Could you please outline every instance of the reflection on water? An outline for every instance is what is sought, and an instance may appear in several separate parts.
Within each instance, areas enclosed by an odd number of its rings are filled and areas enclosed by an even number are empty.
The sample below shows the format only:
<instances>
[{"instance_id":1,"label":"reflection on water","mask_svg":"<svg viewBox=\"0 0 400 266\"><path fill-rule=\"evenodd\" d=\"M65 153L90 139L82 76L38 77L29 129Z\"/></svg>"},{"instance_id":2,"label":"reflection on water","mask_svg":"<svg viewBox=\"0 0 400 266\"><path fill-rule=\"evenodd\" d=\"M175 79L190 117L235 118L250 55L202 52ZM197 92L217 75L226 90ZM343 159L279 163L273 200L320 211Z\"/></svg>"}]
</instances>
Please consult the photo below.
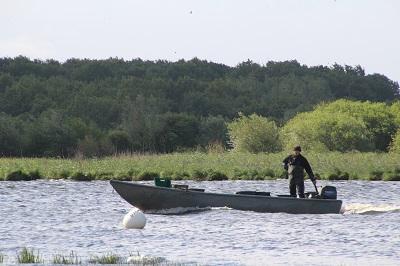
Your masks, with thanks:
<instances>
[{"instance_id":1,"label":"reflection on water","mask_svg":"<svg viewBox=\"0 0 400 266\"><path fill-rule=\"evenodd\" d=\"M345 206L344 214L313 215L296 215L280 213L271 214L239 211L226 208L219 208L182 215L168 215L146 214L147 224L144 230L124 230L121 225L122 217L132 208L115 193L107 182L33 181L35 182L0 182L0 253L4 254L12 261L18 250L25 246L37 248L45 258L49 259L56 253L68 254L72 250L83 257L87 257L112 252L127 257L131 254L138 254L166 258L171 261L192 262L227 265L234 264L271 264L284 265L289 264L312 265L351 265L355 264L372 265L396 265L400 258L400 196L398 192L400 188L400 182L364 182L358 181L329 183L338 187L338 197L344 200ZM241 190L256 190L282 193L287 191L287 180L270 181L178 182L215 192L233 192ZM312 191L312 185L308 184L309 190Z\"/></svg>"}]
</instances>

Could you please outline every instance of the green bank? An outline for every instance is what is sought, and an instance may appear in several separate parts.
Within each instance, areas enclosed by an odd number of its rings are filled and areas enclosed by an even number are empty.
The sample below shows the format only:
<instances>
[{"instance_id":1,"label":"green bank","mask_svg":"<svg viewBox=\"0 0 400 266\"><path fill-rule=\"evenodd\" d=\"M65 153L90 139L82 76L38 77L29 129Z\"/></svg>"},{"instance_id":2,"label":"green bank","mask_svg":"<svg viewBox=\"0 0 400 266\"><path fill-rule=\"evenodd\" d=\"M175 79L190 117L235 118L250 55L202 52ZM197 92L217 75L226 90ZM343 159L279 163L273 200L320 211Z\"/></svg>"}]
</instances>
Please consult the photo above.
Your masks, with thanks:
<instances>
[{"instance_id":1,"label":"green bank","mask_svg":"<svg viewBox=\"0 0 400 266\"><path fill-rule=\"evenodd\" d=\"M100 158L79 159L31 158L0 158L0 179L13 181L24 180L49 179L67 179L79 181L104 180L114 179L125 180L151 180L157 176L169 178L176 180L228 180L262 180L284 178L285 174L280 163L287 154L282 152L278 153L264 153L254 154L234 152L212 153L191 152L189 153L177 153L157 155L130 155ZM328 152L324 153L305 153L319 179L338 180L375 180L400 181L400 154L388 153L363 153L355 152L349 153Z\"/></svg>"}]
</instances>

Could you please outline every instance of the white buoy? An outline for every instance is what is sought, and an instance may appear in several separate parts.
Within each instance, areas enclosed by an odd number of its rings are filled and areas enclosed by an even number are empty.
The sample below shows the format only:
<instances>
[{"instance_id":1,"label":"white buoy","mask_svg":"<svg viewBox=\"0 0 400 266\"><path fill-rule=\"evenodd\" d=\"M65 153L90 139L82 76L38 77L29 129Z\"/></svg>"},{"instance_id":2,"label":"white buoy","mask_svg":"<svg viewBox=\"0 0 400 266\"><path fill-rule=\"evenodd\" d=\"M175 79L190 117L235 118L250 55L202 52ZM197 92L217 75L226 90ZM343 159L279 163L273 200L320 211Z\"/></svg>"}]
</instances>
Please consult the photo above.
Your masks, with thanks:
<instances>
[{"instance_id":1,"label":"white buoy","mask_svg":"<svg viewBox=\"0 0 400 266\"><path fill-rule=\"evenodd\" d=\"M132 208L124 217L123 220L122 224L123 223L124 228L129 229L142 229L145 227L146 223L146 218L142 211L136 208Z\"/></svg>"}]
</instances>

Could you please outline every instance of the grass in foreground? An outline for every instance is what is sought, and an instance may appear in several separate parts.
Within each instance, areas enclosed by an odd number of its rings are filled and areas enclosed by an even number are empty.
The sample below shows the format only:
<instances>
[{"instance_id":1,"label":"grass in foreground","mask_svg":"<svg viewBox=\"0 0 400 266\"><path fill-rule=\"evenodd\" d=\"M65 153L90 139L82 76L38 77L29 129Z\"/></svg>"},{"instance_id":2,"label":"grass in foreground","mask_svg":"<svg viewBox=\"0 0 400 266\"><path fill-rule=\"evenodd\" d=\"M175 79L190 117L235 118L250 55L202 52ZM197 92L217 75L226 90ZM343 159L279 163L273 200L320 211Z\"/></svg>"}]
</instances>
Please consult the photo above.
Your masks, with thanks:
<instances>
[{"instance_id":1,"label":"grass in foreground","mask_svg":"<svg viewBox=\"0 0 400 266\"><path fill-rule=\"evenodd\" d=\"M90 258L89 263L92 264L116 264L121 263L121 258L114 254L110 253L100 256L95 256Z\"/></svg>"},{"instance_id":2,"label":"grass in foreground","mask_svg":"<svg viewBox=\"0 0 400 266\"><path fill-rule=\"evenodd\" d=\"M281 163L287 153L255 154L227 152L223 153L207 153L193 152L191 153L178 153L158 155L126 155L94 159L63 159L41 158L0 158L0 179L7 180L62 179L67 179L79 181L104 180L114 179L123 180L153 180L154 177L159 176L176 180L186 179L201 180L261 180L281 178L285 176ZM400 154L376 153L361 153L357 152L347 153L330 152L328 153L304 153L312 165L314 171L321 179L336 180L371 180L400 181Z\"/></svg>"},{"instance_id":3,"label":"grass in foreground","mask_svg":"<svg viewBox=\"0 0 400 266\"><path fill-rule=\"evenodd\" d=\"M59 254L53 255L53 258L49 260L45 260L40 256L38 251L35 255L34 249L29 249L25 247L17 254L17 264L32 264L55 265L78 265L82 264L89 265L95 264L110 265L154 265L173 266L194 265L198 265L197 263L189 262L190 263L169 261L162 257L141 256L138 252L136 255L129 254L129 257L120 256L116 254L110 252L103 255L95 256L82 260L74 251L67 255ZM5 256L0 252L0 264L4 263Z\"/></svg>"},{"instance_id":4,"label":"grass in foreground","mask_svg":"<svg viewBox=\"0 0 400 266\"><path fill-rule=\"evenodd\" d=\"M33 249L29 249L25 247L20 251L20 252L17 257L17 259L18 263L23 264L34 264L43 263L43 260L39 254L39 252L37 252L36 256Z\"/></svg>"},{"instance_id":5,"label":"grass in foreground","mask_svg":"<svg viewBox=\"0 0 400 266\"><path fill-rule=\"evenodd\" d=\"M77 254L72 251L70 254L65 256L66 255L58 254L54 255L52 260L52 264L71 264L76 265L81 264L81 261L77 255Z\"/></svg>"}]
</instances>

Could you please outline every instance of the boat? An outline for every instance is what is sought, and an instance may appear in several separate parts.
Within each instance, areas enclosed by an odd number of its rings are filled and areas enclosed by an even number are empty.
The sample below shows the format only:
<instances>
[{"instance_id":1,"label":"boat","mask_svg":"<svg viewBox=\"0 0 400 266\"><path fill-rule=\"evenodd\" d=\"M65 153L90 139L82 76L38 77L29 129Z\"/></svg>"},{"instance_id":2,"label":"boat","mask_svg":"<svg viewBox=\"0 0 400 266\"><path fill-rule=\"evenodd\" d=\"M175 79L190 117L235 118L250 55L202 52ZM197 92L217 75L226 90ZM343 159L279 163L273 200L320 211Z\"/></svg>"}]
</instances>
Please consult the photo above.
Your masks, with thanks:
<instances>
[{"instance_id":1,"label":"boat","mask_svg":"<svg viewBox=\"0 0 400 266\"><path fill-rule=\"evenodd\" d=\"M270 213L276 213L280 212L294 214L319 214L340 213L342 201L336 199L336 189L334 190L335 196L333 199L323 199L323 197L305 198L297 198L284 195L271 196L269 193L243 192L237 192L237 194L215 193L205 192L201 189L191 189L186 186L170 187L153 186L124 181L111 180L110 183L115 190L122 198L135 207L145 212L151 212L179 208L195 208L226 207L237 210Z\"/></svg>"}]
</instances>

